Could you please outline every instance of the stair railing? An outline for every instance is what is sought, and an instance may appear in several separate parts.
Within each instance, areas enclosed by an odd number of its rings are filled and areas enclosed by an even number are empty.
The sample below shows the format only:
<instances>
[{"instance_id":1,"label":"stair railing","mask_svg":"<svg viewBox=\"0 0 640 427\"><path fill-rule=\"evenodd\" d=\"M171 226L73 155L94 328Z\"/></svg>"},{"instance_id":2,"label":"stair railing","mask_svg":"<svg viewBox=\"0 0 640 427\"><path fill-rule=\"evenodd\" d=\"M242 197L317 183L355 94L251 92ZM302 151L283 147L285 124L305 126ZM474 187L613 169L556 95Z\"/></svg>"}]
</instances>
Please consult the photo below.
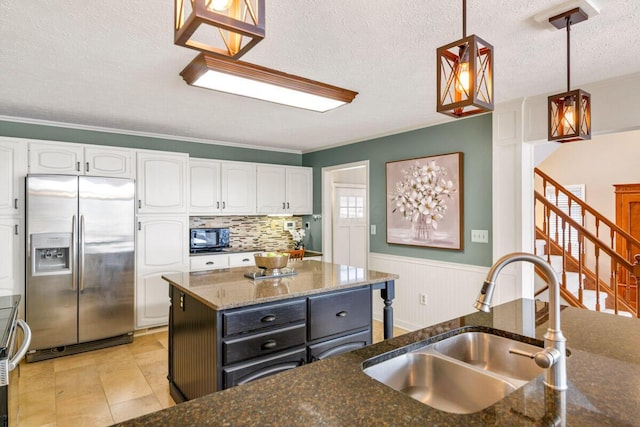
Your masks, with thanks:
<instances>
[{"instance_id":1,"label":"stair railing","mask_svg":"<svg viewBox=\"0 0 640 427\"><path fill-rule=\"evenodd\" d=\"M551 263L551 247L561 248L563 269L561 279L563 291L568 292L566 279L567 265L571 262L577 264L579 287L577 298L579 302L583 303L584 277L588 276L593 279L596 295L596 312L602 309L600 302L600 293L603 292L614 297L614 313L618 314L621 309L630 313L635 317L640 317L639 303L640 293L636 292L635 308L627 299L620 296L618 290L618 272L622 271L630 277L640 277L640 255L635 256L635 263L630 262L619 254L609 245L587 229L537 191L534 191L534 204L537 214L541 205L543 210L542 229L538 228L538 232L545 237L547 248L547 261ZM579 247L577 260L571 254L570 247L565 240L568 228L575 230ZM601 280L600 259L602 253L610 259L611 269L608 282ZM586 266L584 249L586 242L592 245L595 258L593 264L595 272ZM551 237L551 216L552 212L557 225L555 235ZM555 183L556 188L561 185Z\"/></svg>"}]
</instances>

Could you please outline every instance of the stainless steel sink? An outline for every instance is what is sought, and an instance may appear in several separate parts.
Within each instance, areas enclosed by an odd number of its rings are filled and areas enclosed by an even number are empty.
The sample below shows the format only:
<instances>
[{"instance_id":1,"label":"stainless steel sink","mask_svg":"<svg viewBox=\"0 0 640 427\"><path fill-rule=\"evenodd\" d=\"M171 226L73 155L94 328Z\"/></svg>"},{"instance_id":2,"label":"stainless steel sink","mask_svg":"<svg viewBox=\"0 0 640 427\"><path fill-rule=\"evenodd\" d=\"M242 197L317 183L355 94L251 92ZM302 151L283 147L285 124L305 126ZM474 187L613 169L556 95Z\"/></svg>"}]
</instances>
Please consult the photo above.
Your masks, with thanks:
<instances>
[{"instance_id":1,"label":"stainless steel sink","mask_svg":"<svg viewBox=\"0 0 640 427\"><path fill-rule=\"evenodd\" d=\"M370 367L364 370L366 374L392 388L407 394L413 398L439 410L460 414L476 412L497 402L516 389L516 387L501 379L481 372L454 361L432 354L411 352Z\"/></svg>"},{"instance_id":2,"label":"stainless steel sink","mask_svg":"<svg viewBox=\"0 0 640 427\"><path fill-rule=\"evenodd\" d=\"M429 344L380 362L365 363L364 373L376 380L425 404L443 411L460 414L476 412L494 404L531 380L544 372L529 358L509 353L509 349L516 349L522 352L536 353L542 349L539 347L485 332L466 332Z\"/></svg>"},{"instance_id":3,"label":"stainless steel sink","mask_svg":"<svg viewBox=\"0 0 640 427\"><path fill-rule=\"evenodd\" d=\"M518 387L540 375L544 372L534 361L528 358L512 354L510 350L518 350L528 353L536 353L542 349L539 347L510 339L500 336L483 332L468 332L439 341L433 344L433 350L466 363L508 378L513 383Z\"/></svg>"}]
</instances>

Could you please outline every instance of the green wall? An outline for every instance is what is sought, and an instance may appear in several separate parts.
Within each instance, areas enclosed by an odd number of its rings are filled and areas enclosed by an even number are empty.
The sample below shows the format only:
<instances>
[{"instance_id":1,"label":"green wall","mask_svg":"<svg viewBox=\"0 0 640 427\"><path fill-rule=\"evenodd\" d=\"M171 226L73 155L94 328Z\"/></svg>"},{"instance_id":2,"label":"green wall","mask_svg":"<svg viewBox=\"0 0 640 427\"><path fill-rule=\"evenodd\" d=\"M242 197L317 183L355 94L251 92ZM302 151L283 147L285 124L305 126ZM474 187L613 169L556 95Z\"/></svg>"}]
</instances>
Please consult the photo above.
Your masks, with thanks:
<instances>
[{"instance_id":1,"label":"green wall","mask_svg":"<svg viewBox=\"0 0 640 427\"><path fill-rule=\"evenodd\" d=\"M300 166L302 157L300 154L226 146L185 141L180 140L131 135L44 125L29 124L7 121L0 121L0 136L90 144L176 152L188 153L191 157L202 158L211 158L225 160L278 164Z\"/></svg>"},{"instance_id":2,"label":"green wall","mask_svg":"<svg viewBox=\"0 0 640 427\"><path fill-rule=\"evenodd\" d=\"M314 214L322 213L322 168L359 161L369 160L370 205L370 223L377 225L377 234L370 236L370 252L484 266L490 266L492 262L492 244L470 243L471 229L485 229L492 235L492 116L488 114L448 123L306 154L302 155L302 165L314 167ZM463 236L464 250L459 251L386 244L386 162L448 153L463 152L464 232ZM321 226L319 221L314 223L311 232L312 249L321 250Z\"/></svg>"}]
</instances>

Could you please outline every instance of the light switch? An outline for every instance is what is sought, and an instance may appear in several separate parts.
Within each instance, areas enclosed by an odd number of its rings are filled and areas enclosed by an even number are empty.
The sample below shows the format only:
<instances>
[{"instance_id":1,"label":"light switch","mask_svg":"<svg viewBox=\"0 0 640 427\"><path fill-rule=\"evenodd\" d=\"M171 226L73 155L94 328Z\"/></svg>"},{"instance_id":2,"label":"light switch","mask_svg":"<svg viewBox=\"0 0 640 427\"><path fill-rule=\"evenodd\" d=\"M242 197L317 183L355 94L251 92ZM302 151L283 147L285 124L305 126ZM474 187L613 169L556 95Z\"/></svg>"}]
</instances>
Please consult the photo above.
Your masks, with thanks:
<instances>
[{"instance_id":1,"label":"light switch","mask_svg":"<svg viewBox=\"0 0 640 427\"><path fill-rule=\"evenodd\" d=\"M376 226L375 224L371 224L370 229L370 234L372 235L376 235Z\"/></svg>"},{"instance_id":2,"label":"light switch","mask_svg":"<svg viewBox=\"0 0 640 427\"><path fill-rule=\"evenodd\" d=\"M473 242L484 243L488 243L488 230L471 230L471 241Z\"/></svg>"}]
</instances>

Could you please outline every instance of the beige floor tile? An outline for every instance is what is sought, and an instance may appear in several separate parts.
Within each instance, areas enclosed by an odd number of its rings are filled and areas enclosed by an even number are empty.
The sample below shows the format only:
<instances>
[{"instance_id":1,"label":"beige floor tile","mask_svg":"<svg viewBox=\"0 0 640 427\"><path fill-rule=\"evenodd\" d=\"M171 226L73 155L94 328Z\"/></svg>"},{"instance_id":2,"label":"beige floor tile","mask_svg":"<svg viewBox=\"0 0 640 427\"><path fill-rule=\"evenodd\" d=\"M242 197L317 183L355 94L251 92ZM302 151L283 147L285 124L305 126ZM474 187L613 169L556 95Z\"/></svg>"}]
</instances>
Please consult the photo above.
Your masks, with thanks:
<instances>
[{"instance_id":1,"label":"beige floor tile","mask_svg":"<svg viewBox=\"0 0 640 427\"><path fill-rule=\"evenodd\" d=\"M19 376L28 378L34 376L44 374L53 374L54 370L54 360L45 360L45 361L26 363L28 362L24 361L19 365Z\"/></svg>"},{"instance_id":2,"label":"beige floor tile","mask_svg":"<svg viewBox=\"0 0 640 427\"><path fill-rule=\"evenodd\" d=\"M135 368L128 368L108 373L101 373L100 375L105 393L108 401L111 405L145 396L152 393L151 389L140 369L136 366Z\"/></svg>"},{"instance_id":3,"label":"beige floor tile","mask_svg":"<svg viewBox=\"0 0 640 427\"><path fill-rule=\"evenodd\" d=\"M104 393L100 376L94 366L83 366L56 372L56 387L55 385L57 399L74 399L84 395L92 394L104 396Z\"/></svg>"},{"instance_id":4,"label":"beige floor tile","mask_svg":"<svg viewBox=\"0 0 640 427\"><path fill-rule=\"evenodd\" d=\"M19 427L30 426L40 426L48 424L56 424L56 410L55 389L48 389L46 390L38 390L26 393L20 395L19 401L18 420Z\"/></svg>"},{"instance_id":5,"label":"beige floor tile","mask_svg":"<svg viewBox=\"0 0 640 427\"><path fill-rule=\"evenodd\" d=\"M97 365L108 363L115 361L133 361L133 356L130 351L128 345L120 345L122 346L113 347L99 350L94 352L94 359Z\"/></svg>"},{"instance_id":6,"label":"beige floor tile","mask_svg":"<svg viewBox=\"0 0 640 427\"><path fill-rule=\"evenodd\" d=\"M54 371L57 372L65 370L70 369L86 366L95 366L95 361L92 352L87 352L78 354L60 357L53 360L54 364Z\"/></svg>"},{"instance_id":7,"label":"beige floor tile","mask_svg":"<svg viewBox=\"0 0 640 427\"><path fill-rule=\"evenodd\" d=\"M55 390L55 374L52 368L50 372L48 370L30 375L21 375L19 379L19 395L39 390Z\"/></svg>"},{"instance_id":8,"label":"beige floor tile","mask_svg":"<svg viewBox=\"0 0 640 427\"><path fill-rule=\"evenodd\" d=\"M113 419L111 415L110 408L104 395L89 394L72 399L57 399L56 405L57 409L57 422L58 426L72 427L77 426L90 426L94 427L107 426L113 423Z\"/></svg>"},{"instance_id":9,"label":"beige floor tile","mask_svg":"<svg viewBox=\"0 0 640 427\"><path fill-rule=\"evenodd\" d=\"M134 342L128 345L131 352L134 355L157 350L166 350L163 346L157 339L157 338L151 335L147 335L139 338L134 338Z\"/></svg>"},{"instance_id":10,"label":"beige floor tile","mask_svg":"<svg viewBox=\"0 0 640 427\"><path fill-rule=\"evenodd\" d=\"M166 408L171 407L176 405L174 401L170 395L169 391L168 382L167 385L163 387L156 388L152 386L152 388L163 409Z\"/></svg>"},{"instance_id":11,"label":"beige floor tile","mask_svg":"<svg viewBox=\"0 0 640 427\"><path fill-rule=\"evenodd\" d=\"M136 399L114 404L110 407L114 422L120 422L159 410L163 408L156 395L154 393Z\"/></svg>"},{"instance_id":12,"label":"beige floor tile","mask_svg":"<svg viewBox=\"0 0 640 427\"><path fill-rule=\"evenodd\" d=\"M168 368L168 352L165 348L161 348L153 351L135 354L134 358L136 362L140 367L149 365L162 367L163 365L165 372Z\"/></svg>"}]
</instances>

